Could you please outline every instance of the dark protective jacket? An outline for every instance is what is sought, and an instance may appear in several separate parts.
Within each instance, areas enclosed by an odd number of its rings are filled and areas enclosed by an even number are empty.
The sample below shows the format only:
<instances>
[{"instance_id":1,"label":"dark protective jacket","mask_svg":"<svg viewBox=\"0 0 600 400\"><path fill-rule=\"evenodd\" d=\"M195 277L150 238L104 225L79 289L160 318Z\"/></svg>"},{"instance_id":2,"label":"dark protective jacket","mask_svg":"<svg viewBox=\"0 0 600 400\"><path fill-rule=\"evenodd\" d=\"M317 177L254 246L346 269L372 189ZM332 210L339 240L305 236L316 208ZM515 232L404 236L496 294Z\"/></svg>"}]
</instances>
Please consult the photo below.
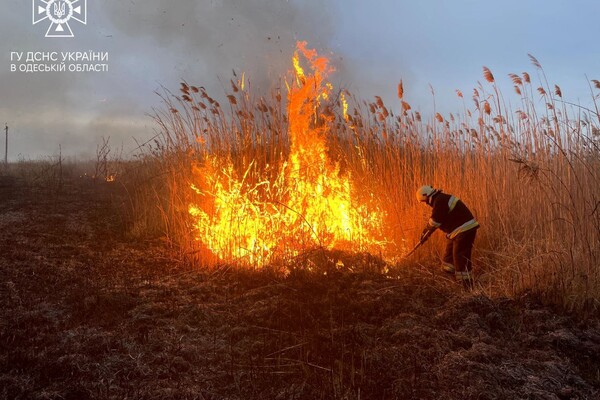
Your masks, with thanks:
<instances>
[{"instance_id":1,"label":"dark protective jacket","mask_svg":"<svg viewBox=\"0 0 600 400\"><path fill-rule=\"evenodd\" d=\"M448 239L452 239L461 233L479 227L478 223L471 212L463 202L455 196L443 193L441 191L428 198L428 204L433 208L429 224L430 229L438 228L447 234Z\"/></svg>"}]
</instances>

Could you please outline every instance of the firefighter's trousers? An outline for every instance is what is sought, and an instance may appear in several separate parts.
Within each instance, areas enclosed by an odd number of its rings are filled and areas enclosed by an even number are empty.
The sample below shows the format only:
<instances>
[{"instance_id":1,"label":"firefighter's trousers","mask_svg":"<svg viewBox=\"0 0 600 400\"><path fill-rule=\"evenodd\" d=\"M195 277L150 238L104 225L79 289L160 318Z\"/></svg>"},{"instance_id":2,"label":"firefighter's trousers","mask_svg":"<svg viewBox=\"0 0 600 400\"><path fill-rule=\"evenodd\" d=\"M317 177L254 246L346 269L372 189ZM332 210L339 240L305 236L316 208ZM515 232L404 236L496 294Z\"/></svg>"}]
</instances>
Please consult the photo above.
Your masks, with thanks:
<instances>
[{"instance_id":1,"label":"firefighter's trousers","mask_svg":"<svg viewBox=\"0 0 600 400\"><path fill-rule=\"evenodd\" d=\"M477 229L475 228L459 234L452 239L448 239L446 248L443 259L443 269L448 272L454 272L457 281L465 281L462 283L467 283L472 284L472 251L476 235Z\"/></svg>"}]
</instances>

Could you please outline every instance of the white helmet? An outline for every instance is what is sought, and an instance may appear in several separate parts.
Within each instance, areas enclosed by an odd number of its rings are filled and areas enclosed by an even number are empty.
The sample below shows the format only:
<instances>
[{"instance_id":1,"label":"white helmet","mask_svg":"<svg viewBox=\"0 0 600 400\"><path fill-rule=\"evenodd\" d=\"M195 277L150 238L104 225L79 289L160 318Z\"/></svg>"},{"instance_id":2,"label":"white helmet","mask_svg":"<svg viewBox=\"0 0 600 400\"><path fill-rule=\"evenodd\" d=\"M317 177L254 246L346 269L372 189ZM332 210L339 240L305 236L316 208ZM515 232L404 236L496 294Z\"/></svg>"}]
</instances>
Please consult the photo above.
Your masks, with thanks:
<instances>
[{"instance_id":1,"label":"white helmet","mask_svg":"<svg viewBox=\"0 0 600 400\"><path fill-rule=\"evenodd\" d=\"M428 185L424 185L419 188L416 193L416 197L419 202L424 202L428 201L429 198L439 191L439 190L433 188L432 186Z\"/></svg>"}]
</instances>

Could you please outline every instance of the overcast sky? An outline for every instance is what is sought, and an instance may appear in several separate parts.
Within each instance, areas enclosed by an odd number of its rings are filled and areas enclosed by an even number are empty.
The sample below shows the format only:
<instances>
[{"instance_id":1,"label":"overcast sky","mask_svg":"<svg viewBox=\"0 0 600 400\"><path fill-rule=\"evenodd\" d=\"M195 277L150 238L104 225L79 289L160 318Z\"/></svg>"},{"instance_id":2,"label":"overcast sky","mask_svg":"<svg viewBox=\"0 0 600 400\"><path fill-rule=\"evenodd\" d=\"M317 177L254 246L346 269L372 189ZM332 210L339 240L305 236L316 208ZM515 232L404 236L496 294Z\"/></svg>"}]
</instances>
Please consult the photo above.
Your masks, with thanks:
<instances>
[{"instance_id":1,"label":"overcast sky","mask_svg":"<svg viewBox=\"0 0 600 400\"><path fill-rule=\"evenodd\" d=\"M223 92L220 81L229 82L232 70L246 72L255 87L267 90L278 85L280 76L291 68L290 59L296 40L304 40L332 59L338 71L332 78L333 84L342 84L363 98L382 95L389 104L394 104L397 82L403 78L406 98L414 108L428 114L434 109L428 84L435 88L437 108L444 112L460 111L463 105L456 100L455 89L463 91L466 97L482 78L482 66L488 66L509 95L511 86L507 73L535 72L526 54L531 53L541 62L551 83L559 83L566 99L589 106L590 97L585 75L592 79L600 79L600 53L598 49L600 2L571 0L513 0L498 2L470 0L373 1L351 0L87 0L87 26L70 20L74 38L45 38L50 23L46 20L32 25L32 0L3 0L0 78L0 122L7 122L10 129L9 158L37 158L57 154L59 143L66 155L93 156L102 136L110 136L113 146L123 145L127 152L135 147L135 139L142 141L153 135L154 124L147 114L161 104L154 92L162 86L177 91L181 80L204 87L216 95ZM10 52L47 51L88 51L109 52L109 72L61 72L31 73L11 72Z\"/></svg>"}]
</instances>

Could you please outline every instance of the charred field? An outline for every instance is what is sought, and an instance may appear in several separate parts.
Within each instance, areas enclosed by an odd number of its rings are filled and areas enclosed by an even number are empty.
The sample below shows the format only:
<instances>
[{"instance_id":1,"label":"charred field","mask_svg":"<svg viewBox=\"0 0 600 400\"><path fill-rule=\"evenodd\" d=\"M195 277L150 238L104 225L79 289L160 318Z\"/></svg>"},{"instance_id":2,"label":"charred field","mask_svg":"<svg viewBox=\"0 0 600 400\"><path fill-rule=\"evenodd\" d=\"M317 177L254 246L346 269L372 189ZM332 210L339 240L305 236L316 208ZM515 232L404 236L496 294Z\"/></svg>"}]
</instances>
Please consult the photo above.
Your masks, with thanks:
<instances>
[{"instance_id":1,"label":"charred field","mask_svg":"<svg viewBox=\"0 0 600 400\"><path fill-rule=\"evenodd\" d=\"M402 266L392 280L380 272L380 260L369 256L320 251L298 258L298 265L286 277L270 269L252 271L221 267L203 271L179 260L162 240L129 236L126 210L127 196L119 185L76 179L62 181L60 191L4 176L0 186L0 225L2 232L0 259L0 350L0 397L7 399L472 399L596 399L600 393L600 324L596 314L571 314L546 305L534 295L525 293L515 298L489 296L480 291L465 293L431 268L415 263ZM345 261L343 271L335 265L339 259ZM302 266L309 262L314 266L310 272Z\"/></svg>"}]
</instances>

